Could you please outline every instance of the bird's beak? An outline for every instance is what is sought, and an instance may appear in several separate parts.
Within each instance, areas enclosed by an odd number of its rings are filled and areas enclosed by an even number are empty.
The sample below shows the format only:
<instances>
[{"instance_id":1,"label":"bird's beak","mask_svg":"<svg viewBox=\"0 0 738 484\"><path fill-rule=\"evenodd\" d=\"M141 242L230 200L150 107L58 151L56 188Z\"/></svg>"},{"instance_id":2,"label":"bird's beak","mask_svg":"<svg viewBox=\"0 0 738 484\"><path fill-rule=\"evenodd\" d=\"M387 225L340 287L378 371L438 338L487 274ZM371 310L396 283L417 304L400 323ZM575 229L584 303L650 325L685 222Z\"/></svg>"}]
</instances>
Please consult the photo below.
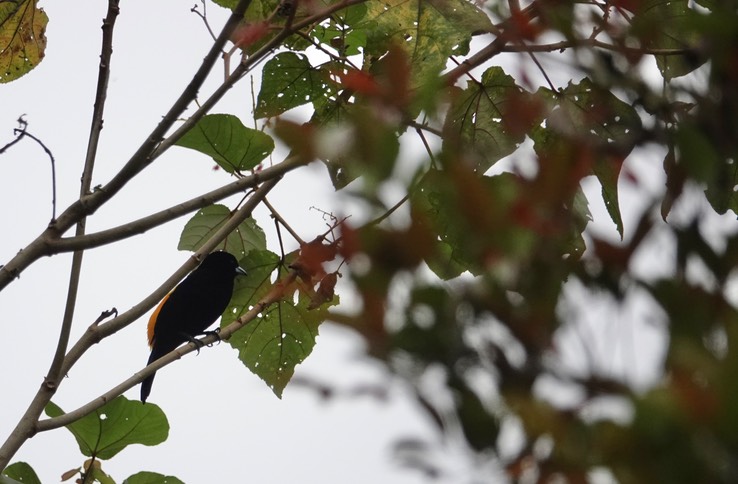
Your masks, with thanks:
<instances>
[{"instance_id":1,"label":"bird's beak","mask_svg":"<svg viewBox=\"0 0 738 484\"><path fill-rule=\"evenodd\" d=\"M247 271L239 266L239 267L236 268L236 276L240 275L244 275L244 276L248 274Z\"/></svg>"}]
</instances>

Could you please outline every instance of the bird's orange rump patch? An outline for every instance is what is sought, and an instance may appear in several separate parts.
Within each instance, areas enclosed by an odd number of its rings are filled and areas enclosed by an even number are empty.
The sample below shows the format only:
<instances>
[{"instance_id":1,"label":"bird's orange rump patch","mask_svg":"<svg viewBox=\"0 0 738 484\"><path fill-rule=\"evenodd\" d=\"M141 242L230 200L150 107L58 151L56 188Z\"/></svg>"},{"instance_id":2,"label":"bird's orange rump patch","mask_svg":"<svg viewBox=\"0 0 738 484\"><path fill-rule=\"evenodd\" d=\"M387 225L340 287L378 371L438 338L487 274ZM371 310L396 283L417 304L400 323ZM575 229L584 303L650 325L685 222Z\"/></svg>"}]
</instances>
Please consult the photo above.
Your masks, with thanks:
<instances>
[{"instance_id":1,"label":"bird's orange rump patch","mask_svg":"<svg viewBox=\"0 0 738 484\"><path fill-rule=\"evenodd\" d=\"M171 294L172 293L168 293L162 300L152 314L149 320L147 327L147 332L148 342L150 349L153 345L154 341L154 331L157 319L160 312L163 306Z\"/></svg>"}]
</instances>

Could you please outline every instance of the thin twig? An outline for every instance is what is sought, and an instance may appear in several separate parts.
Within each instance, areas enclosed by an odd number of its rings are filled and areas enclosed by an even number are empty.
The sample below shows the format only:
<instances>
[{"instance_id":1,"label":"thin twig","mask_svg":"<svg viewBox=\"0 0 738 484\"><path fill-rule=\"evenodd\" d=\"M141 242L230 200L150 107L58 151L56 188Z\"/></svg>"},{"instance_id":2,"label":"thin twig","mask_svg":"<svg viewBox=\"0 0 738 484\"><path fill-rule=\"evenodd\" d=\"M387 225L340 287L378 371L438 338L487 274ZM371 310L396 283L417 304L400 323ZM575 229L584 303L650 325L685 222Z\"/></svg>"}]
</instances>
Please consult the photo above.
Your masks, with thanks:
<instances>
[{"instance_id":1,"label":"thin twig","mask_svg":"<svg viewBox=\"0 0 738 484\"><path fill-rule=\"evenodd\" d=\"M206 2L203 0L201 2L203 9L202 14L198 9L196 4L192 7L190 11L200 17L203 21L205 25L207 30L214 41L216 40L216 36L213 31L207 19Z\"/></svg>"},{"instance_id":2,"label":"thin twig","mask_svg":"<svg viewBox=\"0 0 738 484\"><path fill-rule=\"evenodd\" d=\"M56 180L55 159L50 149L38 138L27 131L27 122L21 118L17 121L22 124L22 128L14 129L14 132L17 136L16 141L18 141L25 136L30 138L40 145L49 157L51 166L52 204L52 215L50 225L54 225L56 218ZM16 142L12 142L8 144L11 145Z\"/></svg>"},{"instance_id":3,"label":"thin twig","mask_svg":"<svg viewBox=\"0 0 738 484\"><path fill-rule=\"evenodd\" d=\"M589 47L595 47L610 51L626 54L655 55L664 56L672 56L689 54L693 50L688 48L660 48L630 47L612 44L594 39L581 39L573 41L563 41L554 43L534 45L526 44L511 44L503 47L501 52L546 52L563 51L570 48Z\"/></svg>"},{"instance_id":4,"label":"thin twig","mask_svg":"<svg viewBox=\"0 0 738 484\"><path fill-rule=\"evenodd\" d=\"M546 82L551 90L555 92L558 90L556 88L543 67L532 51L527 51L528 55L537 67L543 76Z\"/></svg>"},{"instance_id":5,"label":"thin twig","mask_svg":"<svg viewBox=\"0 0 738 484\"><path fill-rule=\"evenodd\" d=\"M271 204L267 199L264 199L264 203L271 213L272 217L277 221L284 227L285 227L295 240L302 246L305 242L278 212Z\"/></svg>"},{"instance_id":6,"label":"thin twig","mask_svg":"<svg viewBox=\"0 0 738 484\"><path fill-rule=\"evenodd\" d=\"M13 130L14 134L17 137L11 141L5 144L4 146L0 148L0 154L2 154L22 139L25 133L24 129L21 130L19 135L17 128ZM17 121L21 127L24 127L27 123L24 118L25 114L22 114L17 120Z\"/></svg>"}]
</instances>

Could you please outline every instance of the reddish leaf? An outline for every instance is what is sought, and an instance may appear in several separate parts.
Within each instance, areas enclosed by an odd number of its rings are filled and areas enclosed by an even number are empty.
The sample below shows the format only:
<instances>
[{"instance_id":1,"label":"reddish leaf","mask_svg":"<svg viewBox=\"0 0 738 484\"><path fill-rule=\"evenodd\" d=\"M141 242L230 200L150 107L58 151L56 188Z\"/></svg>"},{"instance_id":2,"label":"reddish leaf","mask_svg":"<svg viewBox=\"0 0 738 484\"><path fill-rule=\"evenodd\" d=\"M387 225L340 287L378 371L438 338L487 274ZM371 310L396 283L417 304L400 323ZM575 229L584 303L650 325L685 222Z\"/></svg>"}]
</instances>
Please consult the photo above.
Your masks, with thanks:
<instances>
[{"instance_id":1,"label":"reddish leaf","mask_svg":"<svg viewBox=\"0 0 738 484\"><path fill-rule=\"evenodd\" d=\"M381 92L381 88L372 75L364 71L354 69L350 69L346 72L335 72L334 74L338 77L341 84L344 88L349 89L357 93L372 96L377 96Z\"/></svg>"},{"instance_id":2,"label":"reddish leaf","mask_svg":"<svg viewBox=\"0 0 738 484\"><path fill-rule=\"evenodd\" d=\"M297 259L289 266L294 270L300 278L312 287L313 281L321 279L325 274L322 263L335 259L338 249L336 243L325 243L325 239L320 235L316 239L301 246Z\"/></svg>"},{"instance_id":3,"label":"reddish leaf","mask_svg":"<svg viewBox=\"0 0 738 484\"><path fill-rule=\"evenodd\" d=\"M334 291L338 276L338 272L334 272L328 274L322 279L316 292L311 295L311 301L307 308L310 310L314 309L334 299Z\"/></svg>"},{"instance_id":4,"label":"reddish leaf","mask_svg":"<svg viewBox=\"0 0 738 484\"><path fill-rule=\"evenodd\" d=\"M361 250L361 244L359 232L346 222L344 222L339 226L340 234L340 243L338 248L338 252L342 257L348 261Z\"/></svg>"},{"instance_id":5,"label":"reddish leaf","mask_svg":"<svg viewBox=\"0 0 738 484\"><path fill-rule=\"evenodd\" d=\"M261 21L263 22L243 24L235 29L235 30L231 36L231 39L235 46L241 49L244 49L254 44L264 37L269 32L269 23L265 21Z\"/></svg>"},{"instance_id":6,"label":"reddish leaf","mask_svg":"<svg viewBox=\"0 0 738 484\"><path fill-rule=\"evenodd\" d=\"M277 119L274 126L274 133L292 150L293 154L298 155L300 159L306 162L312 161L315 157L315 151L314 138L315 130L313 125L309 123L300 124L282 119Z\"/></svg>"}]
</instances>

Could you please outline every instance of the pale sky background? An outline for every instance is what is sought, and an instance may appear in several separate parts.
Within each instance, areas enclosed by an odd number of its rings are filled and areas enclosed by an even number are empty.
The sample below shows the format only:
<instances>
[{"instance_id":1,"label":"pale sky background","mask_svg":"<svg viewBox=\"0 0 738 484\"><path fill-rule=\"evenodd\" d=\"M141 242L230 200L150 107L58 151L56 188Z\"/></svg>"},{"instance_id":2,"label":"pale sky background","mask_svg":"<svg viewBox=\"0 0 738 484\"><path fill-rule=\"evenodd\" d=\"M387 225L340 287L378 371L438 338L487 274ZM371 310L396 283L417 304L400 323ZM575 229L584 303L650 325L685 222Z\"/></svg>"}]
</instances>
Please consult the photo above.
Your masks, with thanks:
<instances>
[{"instance_id":1,"label":"pale sky background","mask_svg":"<svg viewBox=\"0 0 738 484\"><path fill-rule=\"evenodd\" d=\"M150 400L163 408L171 425L169 440L156 447L132 446L102 465L119 482L142 469L173 475L188 483L234 482L281 483L424 483L419 473L397 467L390 445L400 437L416 437L439 443L439 439L400 381L389 379L381 366L362 356L362 340L347 330L324 324L312 355L296 369L299 376L313 378L342 390L373 383L385 386L390 397L385 403L366 397L323 401L303 387L288 386L281 401L237 360L225 344L186 357L158 373ZM106 183L128 159L187 84L211 43L200 18L189 12L194 3L175 0L123 1L115 32L110 89L93 185ZM10 141L18 116L25 113L29 132L42 139L56 156L58 212L77 198L97 78L101 20L105 14L106 2L42 2L49 17L47 59L21 80L0 86L0 145ZM0 436L4 441L35 393L50 363L62 315L71 254L39 260L0 294L0 323L6 344L1 356L3 399L0 415ZM86 253L72 337L72 344L100 312L115 306L122 313L148 295L189 256L175 249L187 216L144 235ZM661 315L645 298L637 297L628 309L619 311L606 301L579 307L577 322L584 329L559 340L561 363L575 369L589 364L581 349L581 334L587 333L605 371L621 375L644 388L655 380L663 341L656 323ZM212 171L213 161L191 150L172 148L88 221L88 232L115 226L190 198L231 181L223 171ZM0 224L5 227L0 243L0 264L31 241L50 219L49 159L36 144L27 139L0 157ZM143 368L148 356L145 334L147 316L93 348L71 371L53 401L66 410L74 410ZM318 164L289 175L268 198L307 240L324 229L323 217L310 206L331 210L348 205L325 184L325 172ZM83 459L70 432L60 429L38 435L26 443L12 461L28 461L44 482L57 482L64 471L81 465ZM624 183L620 189L626 232L650 195L663 191L662 153L644 151L625 166L638 174L639 185ZM437 483L469 482L472 463L464 461L462 452L451 443L437 456L446 472ZM245 79L213 111L237 114L246 125L252 125L250 85ZM651 250L639 255L639 268L653 274L668 270L673 249L668 240L656 240ZM614 239L616 231L604 210L596 183L590 179L584 184L596 222L589 229ZM706 230L734 230L734 218L711 216L706 210ZM273 251L278 250L271 220L261 208L256 213ZM228 12L209 4L210 22L217 33ZM686 218L705 206L694 198L676 208ZM206 97L223 77L220 63L200 95ZM566 71L554 69L554 81L566 85ZM587 297L576 287L569 287L573 299ZM138 399L139 386L125 393L129 399ZM478 482L503 482L489 474ZM506 66L515 75L516 64Z\"/></svg>"}]
</instances>

